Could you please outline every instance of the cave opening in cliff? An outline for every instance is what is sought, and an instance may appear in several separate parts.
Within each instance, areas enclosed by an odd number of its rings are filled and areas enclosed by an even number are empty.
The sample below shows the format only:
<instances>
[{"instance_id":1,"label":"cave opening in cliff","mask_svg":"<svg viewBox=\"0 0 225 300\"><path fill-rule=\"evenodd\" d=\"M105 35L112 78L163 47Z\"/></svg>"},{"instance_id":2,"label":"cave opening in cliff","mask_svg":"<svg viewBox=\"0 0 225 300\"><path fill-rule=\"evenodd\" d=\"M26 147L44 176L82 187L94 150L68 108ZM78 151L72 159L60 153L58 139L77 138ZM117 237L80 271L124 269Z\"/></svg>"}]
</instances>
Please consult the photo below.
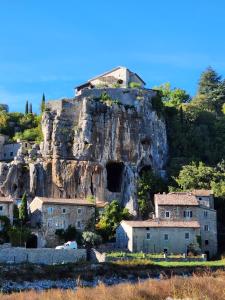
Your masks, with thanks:
<instances>
[{"instance_id":1,"label":"cave opening in cliff","mask_svg":"<svg viewBox=\"0 0 225 300\"><path fill-rule=\"evenodd\" d=\"M108 162L106 166L107 174L107 189L112 192L121 192L122 181L122 177L124 168L124 164L121 162Z\"/></svg>"},{"instance_id":2,"label":"cave opening in cliff","mask_svg":"<svg viewBox=\"0 0 225 300\"><path fill-rule=\"evenodd\" d=\"M145 174L143 173L148 173L152 172L152 169L150 165L145 165L147 166L142 167L139 172L139 176L141 177Z\"/></svg>"}]
</instances>

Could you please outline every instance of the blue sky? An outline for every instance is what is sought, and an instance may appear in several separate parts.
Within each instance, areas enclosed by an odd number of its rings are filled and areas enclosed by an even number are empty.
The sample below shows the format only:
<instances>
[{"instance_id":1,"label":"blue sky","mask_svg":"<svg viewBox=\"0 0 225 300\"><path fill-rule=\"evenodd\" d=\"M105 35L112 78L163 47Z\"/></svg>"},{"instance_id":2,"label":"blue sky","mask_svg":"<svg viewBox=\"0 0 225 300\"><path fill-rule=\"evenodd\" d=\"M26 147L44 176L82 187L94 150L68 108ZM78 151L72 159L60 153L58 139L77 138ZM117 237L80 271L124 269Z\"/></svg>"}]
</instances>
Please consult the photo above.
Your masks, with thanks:
<instances>
[{"instance_id":1,"label":"blue sky","mask_svg":"<svg viewBox=\"0 0 225 300\"><path fill-rule=\"evenodd\" d=\"M8 103L11 111L23 111L27 99L33 103L34 111L38 111L42 93L46 94L46 99L54 99L73 96L73 87L96 75L119 65L126 66L140 75L150 87L169 81L173 87L180 87L185 89L193 96L200 74L206 67L210 65L223 75L225 66L225 40L224 36L225 20L224 16L225 4L224 0L190 0L186 1L176 0L138 0L116 0L112 1L98 0L93 1L59 0L0 0L0 103Z\"/></svg>"}]
</instances>

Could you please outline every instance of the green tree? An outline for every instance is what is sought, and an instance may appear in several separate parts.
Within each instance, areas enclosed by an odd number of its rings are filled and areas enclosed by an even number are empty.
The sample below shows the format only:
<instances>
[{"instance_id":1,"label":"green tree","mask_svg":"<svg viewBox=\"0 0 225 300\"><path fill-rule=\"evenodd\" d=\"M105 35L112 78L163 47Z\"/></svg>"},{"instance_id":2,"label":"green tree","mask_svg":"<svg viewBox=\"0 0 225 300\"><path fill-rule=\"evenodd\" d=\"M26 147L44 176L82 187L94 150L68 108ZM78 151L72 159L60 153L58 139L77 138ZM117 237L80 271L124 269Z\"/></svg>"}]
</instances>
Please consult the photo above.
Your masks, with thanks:
<instances>
[{"instance_id":1,"label":"green tree","mask_svg":"<svg viewBox=\"0 0 225 300\"><path fill-rule=\"evenodd\" d=\"M212 67L208 67L201 75L199 82L198 89L198 94L208 94L213 90L217 88L221 80L221 76L217 74L217 73Z\"/></svg>"},{"instance_id":2,"label":"green tree","mask_svg":"<svg viewBox=\"0 0 225 300\"><path fill-rule=\"evenodd\" d=\"M29 108L29 113L32 114L33 113L32 108L32 103L30 103Z\"/></svg>"},{"instance_id":3,"label":"green tree","mask_svg":"<svg viewBox=\"0 0 225 300\"><path fill-rule=\"evenodd\" d=\"M138 199L139 213L141 217L145 219L149 217L149 213L154 211L154 206L153 202L154 194L159 192L163 192L167 190L166 185L162 178L151 171L147 170L148 171L143 171L138 181Z\"/></svg>"},{"instance_id":4,"label":"green tree","mask_svg":"<svg viewBox=\"0 0 225 300\"><path fill-rule=\"evenodd\" d=\"M101 236L93 232L89 231L84 231L82 235L83 241L86 247L91 247L96 246L100 244L101 244L102 240Z\"/></svg>"},{"instance_id":5,"label":"green tree","mask_svg":"<svg viewBox=\"0 0 225 300\"><path fill-rule=\"evenodd\" d=\"M114 237L116 229L119 224L122 220L126 220L130 218L131 217L127 208L122 208L117 200L113 200L112 202L106 205L98 223L96 226L97 232L102 236L104 240L108 240Z\"/></svg>"},{"instance_id":6,"label":"green tree","mask_svg":"<svg viewBox=\"0 0 225 300\"><path fill-rule=\"evenodd\" d=\"M16 224L18 223L19 217L19 210L17 205L15 203L13 206L13 223Z\"/></svg>"},{"instance_id":7,"label":"green tree","mask_svg":"<svg viewBox=\"0 0 225 300\"><path fill-rule=\"evenodd\" d=\"M12 245L12 246L16 247L21 246L25 246L25 245L27 241L31 235L31 233L30 229L20 226L21 227L12 226L8 231L9 238Z\"/></svg>"},{"instance_id":8,"label":"green tree","mask_svg":"<svg viewBox=\"0 0 225 300\"><path fill-rule=\"evenodd\" d=\"M19 207L19 219L21 220L22 224L26 224L26 223L28 220L28 216L27 201L27 196L25 191L22 197L21 203Z\"/></svg>"},{"instance_id":9,"label":"green tree","mask_svg":"<svg viewBox=\"0 0 225 300\"><path fill-rule=\"evenodd\" d=\"M41 107L41 112L43 113L45 109L45 95L44 92L42 96Z\"/></svg>"},{"instance_id":10,"label":"green tree","mask_svg":"<svg viewBox=\"0 0 225 300\"><path fill-rule=\"evenodd\" d=\"M28 101L26 101L25 110L25 114L28 114L29 111L28 107L29 109L29 105Z\"/></svg>"}]
</instances>

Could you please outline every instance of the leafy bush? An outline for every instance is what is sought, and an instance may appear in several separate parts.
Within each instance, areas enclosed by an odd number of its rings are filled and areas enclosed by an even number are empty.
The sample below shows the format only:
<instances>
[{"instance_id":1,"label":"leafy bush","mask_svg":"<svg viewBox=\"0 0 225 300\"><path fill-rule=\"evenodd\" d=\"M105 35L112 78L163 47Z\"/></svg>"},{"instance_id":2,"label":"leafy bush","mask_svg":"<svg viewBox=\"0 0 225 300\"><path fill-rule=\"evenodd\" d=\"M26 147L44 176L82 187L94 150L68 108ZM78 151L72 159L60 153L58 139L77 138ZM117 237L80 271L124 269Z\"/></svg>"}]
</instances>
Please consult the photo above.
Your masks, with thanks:
<instances>
[{"instance_id":1,"label":"leafy bush","mask_svg":"<svg viewBox=\"0 0 225 300\"><path fill-rule=\"evenodd\" d=\"M129 85L130 88L141 88L141 83L134 82L130 82Z\"/></svg>"},{"instance_id":2,"label":"leafy bush","mask_svg":"<svg viewBox=\"0 0 225 300\"><path fill-rule=\"evenodd\" d=\"M90 247L99 245L100 243L101 245L102 240L101 236L93 232L88 231L84 231L82 235L83 241L86 247Z\"/></svg>"},{"instance_id":3,"label":"leafy bush","mask_svg":"<svg viewBox=\"0 0 225 300\"><path fill-rule=\"evenodd\" d=\"M25 246L26 241L30 238L31 234L31 231L27 228L22 226L20 227L12 226L8 231L8 233L11 245L16 247L19 246Z\"/></svg>"},{"instance_id":4,"label":"leafy bush","mask_svg":"<svg viewBox=\"0 0 225 300\"><path fill-rule=\"evenodd\" d=\"M75 240L76 240L77 244L81 244L81 235L79 231L73 226L69 225L67 229L66 230L62 229L57 229L55 232L55 233L59 238L61 240L64 242Z\"/></svg>"}]
</instances>

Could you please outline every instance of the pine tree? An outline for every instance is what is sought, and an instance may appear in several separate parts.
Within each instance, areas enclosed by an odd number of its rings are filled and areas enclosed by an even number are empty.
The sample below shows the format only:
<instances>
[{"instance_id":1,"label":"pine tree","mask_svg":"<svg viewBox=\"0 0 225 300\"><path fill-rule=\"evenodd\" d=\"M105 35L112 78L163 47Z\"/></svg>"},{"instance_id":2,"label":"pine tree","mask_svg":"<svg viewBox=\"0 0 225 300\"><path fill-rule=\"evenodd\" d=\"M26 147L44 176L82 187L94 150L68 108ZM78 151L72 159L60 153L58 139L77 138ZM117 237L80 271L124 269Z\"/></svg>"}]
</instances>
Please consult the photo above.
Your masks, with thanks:
<instances>
[{"instance_id":1,"label":"pine tree","mask_svg":"<svg viewBox=\"0 0 225 300\"><path fill-rule=\"evenodd\" d=\"M27 202L27 196L25 191L22 197L21 205L19 207L19 218L22 222L24 224L28 221L28 217Z\"/></svg>"},{"instance_id":2,"label":"pine tree","mask_svg":"<svg viewBox=\"0 0 225 300\"><path fill-rule=\"evenodd\" d=\"M32 103L30 103L29 108L29 113L32 114L33 113L32 110Z\"/></svg>"},{"instance_id":3,"label":"pine tree","mask_svg":"<svg viewBox=\"0 0 225 300\"><path fill-rule=\"evenodd\" d=\"M218 83L219 84L221 80L221 76L219 76L215 70L210 67L208 67L201 75L199 82L198 93L199 94L207 94L211 92L218 87Z\"/></svg>"},{"instance_id":4,"label":"pine tree","mask_svg":"<svg viewBox=\"0 0 225 300\"><path fill-rule=\"evenodd\" d=\"M45 94L43 93L41 105L41 112L43 113L45 109Z\"/></svg>"},{"instance_id":5,"label":"pine tree","mask_svg":"<svg viewBox=\"0 0 225 300\"><path fill-rule=\"evenodd\" d=\"M25 114L28 114L28 105L29 107L28 101L26 101L25 112Z\"/></svg>"}]
</instances>

